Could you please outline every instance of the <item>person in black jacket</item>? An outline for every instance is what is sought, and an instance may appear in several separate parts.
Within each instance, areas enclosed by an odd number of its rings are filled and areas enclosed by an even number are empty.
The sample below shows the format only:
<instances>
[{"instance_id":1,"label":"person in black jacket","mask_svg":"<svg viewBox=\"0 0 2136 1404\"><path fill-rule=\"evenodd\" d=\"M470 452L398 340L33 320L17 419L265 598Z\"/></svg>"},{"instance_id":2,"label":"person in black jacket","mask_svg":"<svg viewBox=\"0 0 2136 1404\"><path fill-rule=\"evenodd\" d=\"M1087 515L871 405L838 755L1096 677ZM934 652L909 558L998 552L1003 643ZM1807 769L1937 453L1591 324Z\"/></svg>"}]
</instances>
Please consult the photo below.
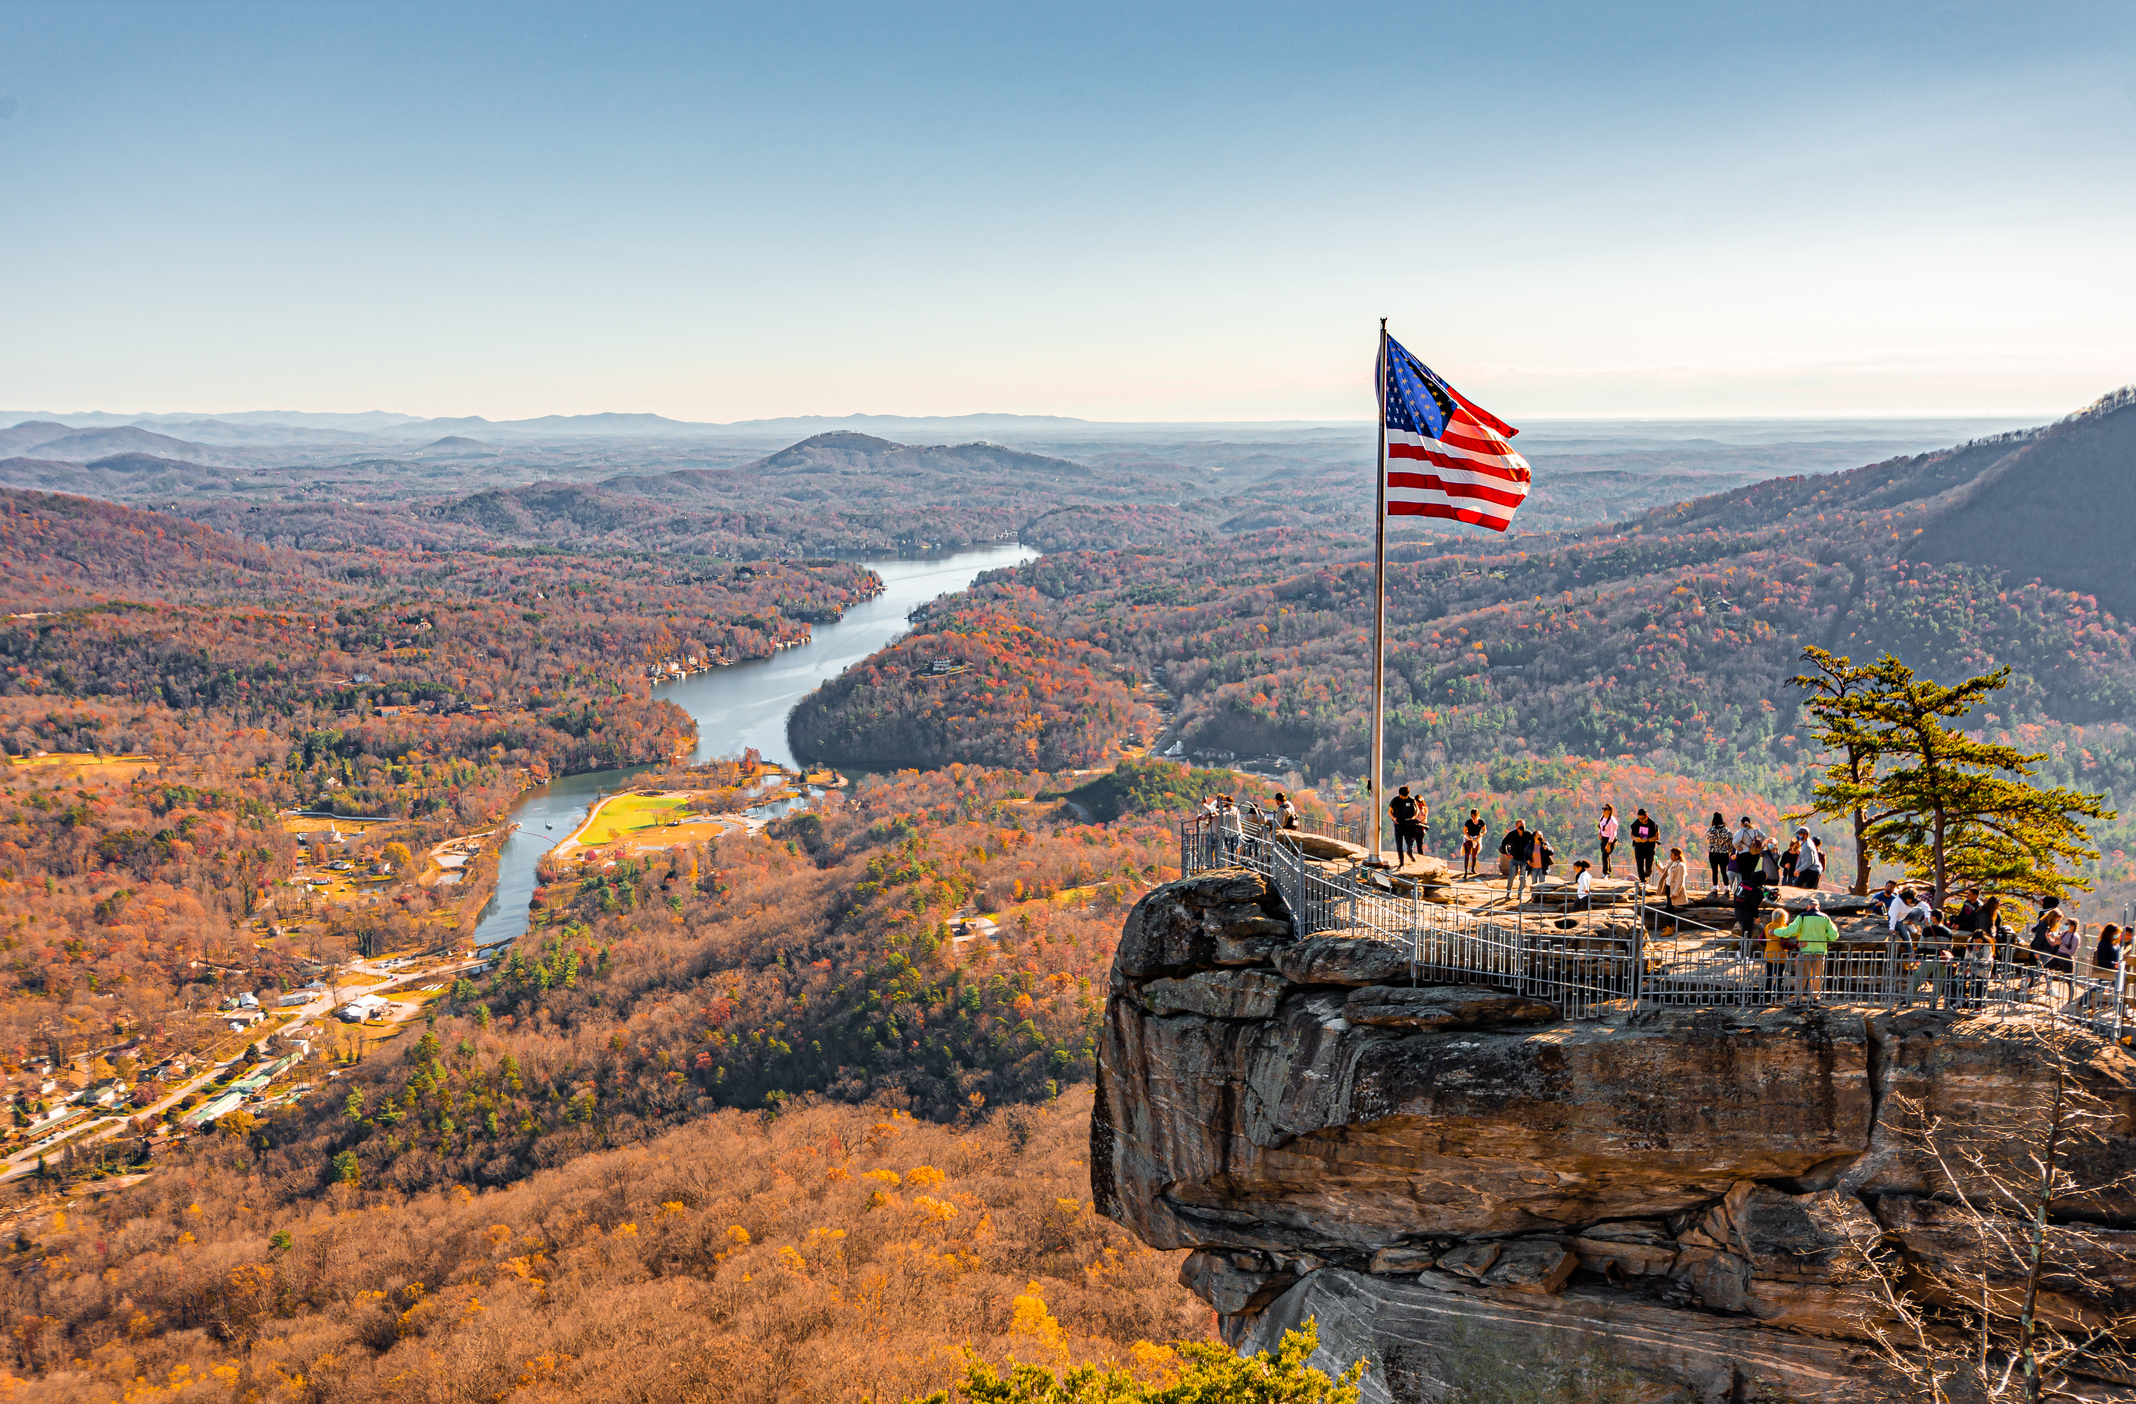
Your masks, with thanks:
<instances>
[{"instance_id":1,"label":"person in black jacket","mask_svg":"<svg viewBox=\"0 0 2136 1404\"><path fill-rule=\"evenodd\" d=\"M1506 897L1512 899L1519 892L1525 894L1528 875L1528 864L1532 854L1534 838L1526 828L1524 820L1516 819L1515 823L1502 839L1498 851L1506 861L1507 880Z\"/></svg>"},{"instance_id":2,"label":"person in black jacket","mask_svg":"<svg viewBox=\"0 0 2136 1404\"><path fill-rule=\"evenodd\" d=\"M1425 833L1424 825L1420 822L1421 808L1417 800L1410 795L1409 786L1403 785L1387 807L1394 822L1398 869L1412 856L1421 857Z\"/></svg>"},{"instance_id":3,"label":"person in black jacket","mask_svg":"<svg viewBox=\"0 0 2136 1404\"><path fill-rule=\"evenodd\" d=\"M1765 886L1762 862L1752 861L1740 865L1741 883L1734 900L1734 915L1741 932L1741 955L1744 960L1753 958L1758 918L1765 896Z\"/></svg>"},{"instance_id":4,"label":"person in black jacket","mask_svg":"<svg viewBox=\"0 0 2136 1404\"><path fill-rule=\"evenodd\" d=\"M1659 826L1641 806L1629 826L1629 836L1634 852L1636 877L1642 883L1651 883L1659 835Z\"/></svg>"}]
</instances>

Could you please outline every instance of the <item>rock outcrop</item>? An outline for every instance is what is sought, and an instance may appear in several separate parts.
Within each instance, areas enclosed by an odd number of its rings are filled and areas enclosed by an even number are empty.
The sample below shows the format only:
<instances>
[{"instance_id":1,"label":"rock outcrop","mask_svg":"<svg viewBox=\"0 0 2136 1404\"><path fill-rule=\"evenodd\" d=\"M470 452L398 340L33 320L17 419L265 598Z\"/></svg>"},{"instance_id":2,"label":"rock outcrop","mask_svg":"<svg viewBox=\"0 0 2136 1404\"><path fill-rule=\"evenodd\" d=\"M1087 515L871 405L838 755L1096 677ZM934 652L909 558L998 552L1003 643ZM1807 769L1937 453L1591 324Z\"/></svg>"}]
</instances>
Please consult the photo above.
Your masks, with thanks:
<instances>
[{"instance_id":1,"label":"rock outcrop","mask_svg":"<svg viewBox=\"0 0 2136 1404\"><path fill-rule=\"evenodd\" d=\"M2045 1099L2044 1069L1980 1018L1845 1008L1660 1010L1568 1023L1551 1004L1490 983L1412 984L1407 949L1364 930L1297 935L1279 894L1258 874L1231 869L1172 883L1147 895L1128 917L1113 972L1092 1131L1092 1183L1099 1208L1156 1247L1192 1249L1181 1278L1219 1312L1226 1340L1260 1349L1311 1315L1331 1367L1369 1354L1368 1398L1406 1403L1477 1394L1476 1361L1511 1360L1532 1371L1617 1372L1634 1398L1882 1400L1896 1392L1866 1343L1885 1313L1879 1273L1927 1292L1963 1276L1970 1232L1936 1196L1940 1181L1907 1127L1926 1117L1960 1128ZM2122 1050L2096 1045L2086 1078L2121 1114L2087 1183L2119 1186L2061 1206L2092 1225L2136 1225L2136 1186L2119 1184L2136 1161L2136 1079ZM2079 1249L2047 1311L2075 1323L2136 1307L2136 1234L2128 1261L2100 1262L2096 1233Z\"/></svg>"}]
</instances>

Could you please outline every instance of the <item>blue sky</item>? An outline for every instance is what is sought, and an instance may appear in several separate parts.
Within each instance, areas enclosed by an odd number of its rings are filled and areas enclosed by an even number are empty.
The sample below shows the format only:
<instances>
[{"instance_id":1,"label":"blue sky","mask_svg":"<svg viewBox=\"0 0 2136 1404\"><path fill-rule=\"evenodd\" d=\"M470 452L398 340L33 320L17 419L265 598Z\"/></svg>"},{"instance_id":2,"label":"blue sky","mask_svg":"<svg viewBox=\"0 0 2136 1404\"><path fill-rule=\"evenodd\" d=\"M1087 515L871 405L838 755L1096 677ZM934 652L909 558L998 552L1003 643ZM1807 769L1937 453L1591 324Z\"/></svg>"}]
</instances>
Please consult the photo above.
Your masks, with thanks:
<instances>
[{"instance_id":1,"label":"blue sky","mask_svg":"<svg viewBox=\"0 0 2136 1404\"><path fill-rule=\"evenodd\" d=\"M0 404L61 410L371 409L503 417L620 409L718 421L800 413L1051 413L1138 420L1365 418L1376 317L1464 390L1506 416L2055 414L2136 376L2136 5L2110 4L1067 6L647 6L0 3Z\"/></svg>"}]
</instances>

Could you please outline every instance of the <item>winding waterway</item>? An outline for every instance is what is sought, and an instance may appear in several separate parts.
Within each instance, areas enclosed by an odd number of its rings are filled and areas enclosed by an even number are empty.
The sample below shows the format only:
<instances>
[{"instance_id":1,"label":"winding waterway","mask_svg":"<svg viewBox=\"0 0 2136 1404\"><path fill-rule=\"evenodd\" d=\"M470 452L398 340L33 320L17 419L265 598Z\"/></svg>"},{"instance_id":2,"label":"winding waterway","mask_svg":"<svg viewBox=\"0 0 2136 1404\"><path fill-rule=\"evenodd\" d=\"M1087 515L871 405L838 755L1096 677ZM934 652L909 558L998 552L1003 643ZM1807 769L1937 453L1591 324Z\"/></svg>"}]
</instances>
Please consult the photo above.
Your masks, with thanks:
<instances>
[{"instance_id":1,"label":"winding waterway","mask_svg":"<svg viewBox=\"0 0 2136 1404\"><path fill-rule=\"evenodd\" d=\"M766 659L708 671L656 686L653 695L679 704L697 722L696 762L754 747L768 760L793 766L785 723L795 704L817 685L893 641L907 630L906 616L916 607L940 595L965 588L980 572L1033 560L1040 553L1024 546L999 546L932 559L866 562L884 581L884 593L848 611L838 622L813 626L813 642ZM477 946L502 945L524 934L538 859L577 827L598 795L614 792L647 767L631 767L568 776L524 792L506 819L519 827L502 847L497 892L483 912L474 935Z\"/></svg>"}]
</instances>

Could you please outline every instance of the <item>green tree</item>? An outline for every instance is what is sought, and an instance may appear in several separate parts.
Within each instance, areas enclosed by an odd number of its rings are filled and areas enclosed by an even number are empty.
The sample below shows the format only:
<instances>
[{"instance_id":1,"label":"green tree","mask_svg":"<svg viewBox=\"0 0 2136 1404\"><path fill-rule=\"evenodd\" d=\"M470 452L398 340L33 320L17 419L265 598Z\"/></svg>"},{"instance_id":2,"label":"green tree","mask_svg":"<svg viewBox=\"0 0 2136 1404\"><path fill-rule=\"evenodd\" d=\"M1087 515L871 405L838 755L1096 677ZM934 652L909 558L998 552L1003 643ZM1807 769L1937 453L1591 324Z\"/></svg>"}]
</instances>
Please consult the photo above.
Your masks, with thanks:
<instances>
[{"instance_id":1,"label":"green tree","mask_svg":"<svg viewBox=\"0 0 2136 1404\"><path fill-rule=\"evenodd\" d=\"M2008 683L2009 667L1948 686L1921 677L1888 654L1866 670L1836 657L1825 676L1848 679L1848 691L1815 697L1810 705L1820 722L1819 739L1837 754L1857 753L1865 773L1852 779L1836 766L1812 792L1818 814L1865 816L1863 835L1871 855L1902 864L1910 877L1926 880L1940 902L1954 879L2058 893L2080 886L2062 873L2062 864L2097 857L2080 819L2111 819L2099 796L2027 783L2042 755L1966 735L1950 725Z\"/></svg>"},{"instance_id":2,"label":"green tree","mask_svg":"<svg viewBox=\"0 0 2136 1404\"><path fill-rule=\"evenodd\" d=\"M355 1186L360 1184L361 1173L358 1159L353 1150L344 1150L333 1157L332 1164L335 1182Z\"/></svg>"},{"instance_id":3,"label":"green tree","mask_svg":"<svg viewBox=\"0 0 2136 1404\"><path fill-rule=\"evenodd\" d=\"M1810 693L1806 706L1813 719L1812 735L1828 755L1826 781L1813 787L1811 813L1830 820L1845 820L1851 823L1857 873L1850 890L1856 895L1868 894L1872 860L1871 829L1887 815L1868 810L1859 798L1875 776L1878 739L1851 714L1849 706L1877 689L1881 665L1861 666L1819 647L1805 648L1804 655L1814 670L1790 678L1789 683Z\"/></svg>"},{"instance_id":4,"label":"green tree","mask_svg":"<svg viewBox=\"0 0 2136 1404\"><path fill-rule=\"evenodd\" d=\"M973 1404L1358 1404L1365 1362L1359 1360L1335 1380L1305 1363L1317 1347L1317 1324L1309 1320L1301 1329L1285 1333L1274 1354L1243 1356L1209 1342L1179 1342L1175 1348L1187 1361L1174 1382L1160 1386L1142 1383L1125 1371L1082 1366L1058 1375L1040 1366L1014 1362L1005 1376L975 1357L969 1359L961 1394ZM949 1404L950 1394L943 1390L907 1404Z\"/></svg>"}]
</instances>

